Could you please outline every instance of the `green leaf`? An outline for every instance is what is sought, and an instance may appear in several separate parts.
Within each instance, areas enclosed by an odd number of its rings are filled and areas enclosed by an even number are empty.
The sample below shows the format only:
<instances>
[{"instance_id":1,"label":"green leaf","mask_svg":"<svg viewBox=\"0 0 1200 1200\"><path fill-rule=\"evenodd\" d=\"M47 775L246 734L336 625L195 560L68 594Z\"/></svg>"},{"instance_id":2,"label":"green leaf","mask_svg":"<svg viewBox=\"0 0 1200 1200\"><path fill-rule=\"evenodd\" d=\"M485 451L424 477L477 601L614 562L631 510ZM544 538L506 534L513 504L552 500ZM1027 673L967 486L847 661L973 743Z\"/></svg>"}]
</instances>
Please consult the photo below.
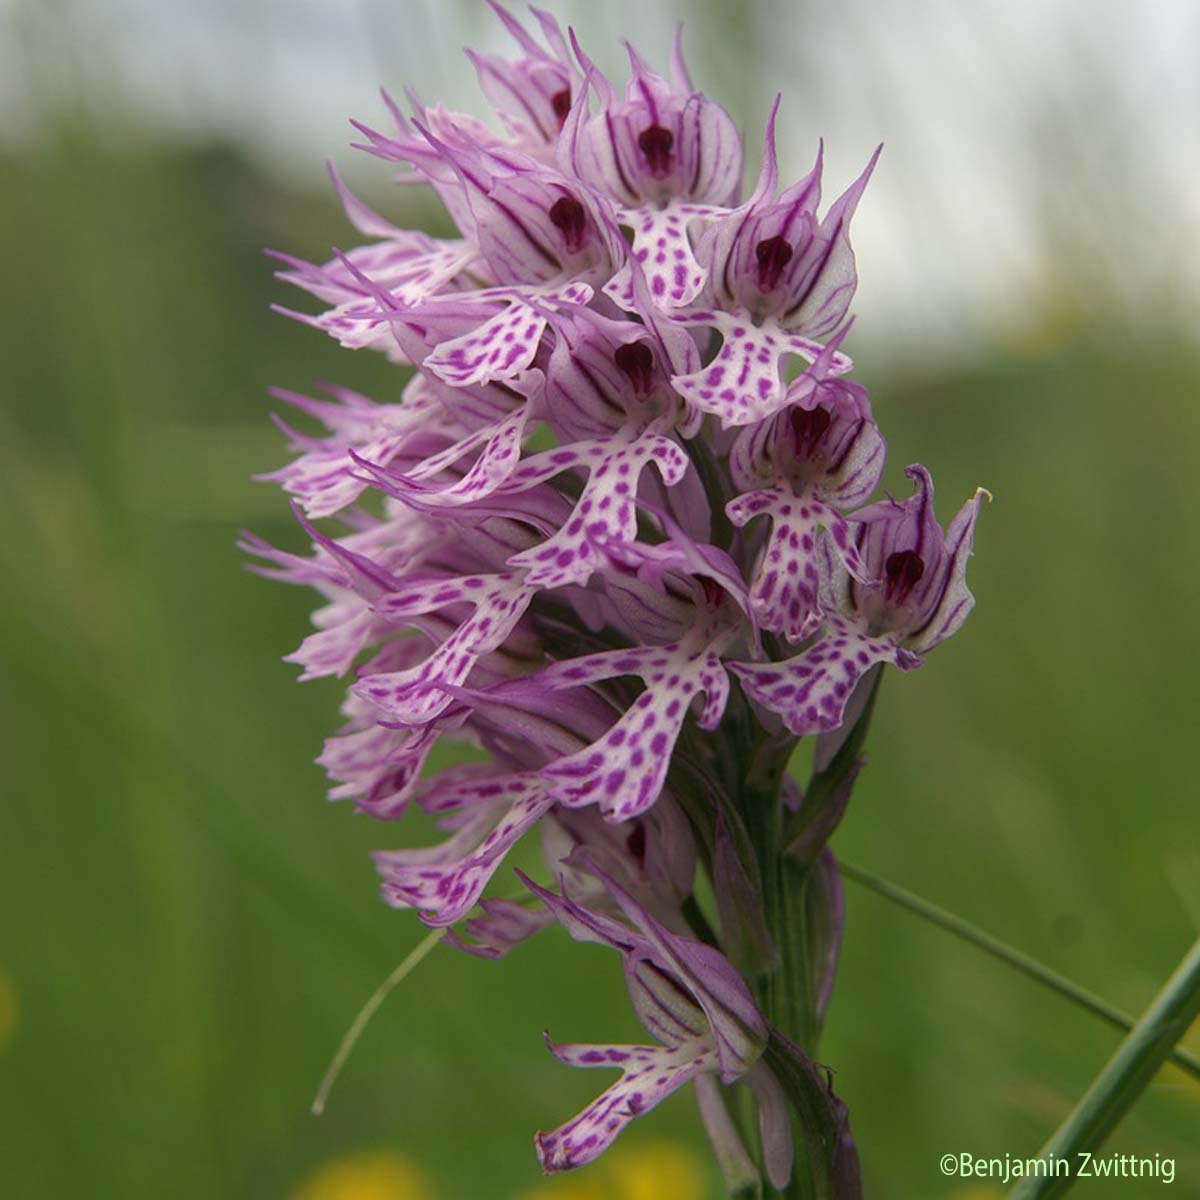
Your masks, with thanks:
<instances>
[{"instance_id":1,"label":"green leaf","mask_svg":"<svg viewBox=\"0 0 1200 1200\"><path fill-rule=\"evenodd\" d=\"M1068 1174L1028 1177L1010 1193L1010 1200L1041 1200L1063 1194L1075 1179L1074 1168L1082 1151L1095 1152L1136 1101L1200 1012L1200 938L1195 944L1086 1093L1040 1153L1041 1159L1066 1159L1073 1168Z\"/></svg>"}]
</instances>

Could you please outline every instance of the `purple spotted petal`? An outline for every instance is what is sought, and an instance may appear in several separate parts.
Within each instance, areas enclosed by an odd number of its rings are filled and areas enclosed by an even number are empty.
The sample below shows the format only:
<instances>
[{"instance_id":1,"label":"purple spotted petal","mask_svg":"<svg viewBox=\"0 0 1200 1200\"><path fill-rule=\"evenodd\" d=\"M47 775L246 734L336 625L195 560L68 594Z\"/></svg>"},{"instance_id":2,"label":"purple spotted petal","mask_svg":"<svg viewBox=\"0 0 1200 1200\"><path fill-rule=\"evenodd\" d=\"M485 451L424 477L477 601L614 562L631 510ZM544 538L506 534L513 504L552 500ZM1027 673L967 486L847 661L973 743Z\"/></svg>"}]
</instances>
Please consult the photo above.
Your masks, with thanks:
<instances>
[{"instance_id":1,"label":"purple spotted petal","mask_svg":"<svg viewBox=\"0 0 1200 1200\"><path fill-rule=\"evenodd\" d=\"M437 737L437 730L399 731L378 726L330 738L317 761L338 784L329 791L329 799L355 798L358 809L379 819L392 820L403 815L416 789L421 771Z\"/></svg>"},{"instance_id":2,"label":"purple spotted petal","mask_svg":"<svg viewBox=\"0 0 1200 1200\"><path fill-rule=\"evenodd\" d=\"M550 1132L537 1134L536 1141L540 1163L547 1173L573 1169L587 1164L604 1152L633 1118L643 1115L700 1073L716 1069L716 1052L703 1039L671 1049L625 1045L558 1045L548 1042L549 1050L564 1064L580 1067L610 1067L622 1070L622 1078L568 1123Z\"/></svg>"},{"instance_id":3,"label":"purple spotted petal","mask_svg":"<svg viewBox=\"0 0 1200 1200\"><path fill-rule=\"evenodd\" d=\"M719 211L697 205L673 203L664 208L621 210L617 220L632 231L632 258L640 264L646 278L649 295L655 304L667 309L684 307L692 302L703 288L707 274L694 255L688 229ZM632 267L627 262L602 290L626 311L635 311L639 304L633 281Z\"/></svg>"},{"instance_id":4,"label":"purple spotted petal","mask_svg":"<svg viewBox=\"0 0 1200 1200\"><path fill-rule=\"evenodd\" d=\"M458 426L430 395L415 391L410 402L400 405L376 405L358 394L338 389L330 389L338 403L319 401L297 393L275 389L273 396L328 424L334 435L325 439L307 438L283 426L299 455L289 466L258 478L279 483L284 490L298 499L309 517L315 520L338 512L357 500L367 485L357 476L353 453L385 465L403 455L409 446L429 448L431 438L458 436Z\"/></svg>"},{"instance_id":5,"label":"purple spotted petal","mask_svg":"<svg viewBox=\"0 0 1200 1200\"><path fill-rule=\"evenodd\" d=\"M534 592L520 573L408 581L377 600L374 610L381 616L400 623L453 605L472 605L472 613L422 664L400 671L374 674L354 685L353 693L383 711L391 720L411 724L427 721L450 705L453 696L445 688L464 683L478 659L502 645L524 613Z\"/></svg>"},{"instance_id":6,"label":"purple spotted petal","mask_svg":"<svg viewBox=\"0 0 1200 1200\"><path fill-rule=\"evenodd\" d=\"M679 643L671 646L604 652L548 668L540 677L544 686L574 687L631 674L641 677L647 687L622 717L602 738L577 753L559 759L542 770L543 776L552 782L555 797L565 804L574 806L596 803L609 820L618 821L634 817L653 804L663 786L673 747L694 697L704 693L705 703L699 719L700 728L715 729L723 712L728 693L728 680L719 653Z\"/></svg>"},{"instance_id":7,"label":"purple spotted petal","mask_svg":"<svg viewBox=\"0 0 1200 1200\"><path fill-rule=\"evenodd\" d=\"M756 618L765 629L780 633L793 643L811 635L820 623L818 570L815 550L819 532L824 529L847 571L864 584L872 582L852 540L849 524L837 511L813 496L796 496L789 491L765 490L743 494L727 504L726 513L735 526L741 527L758 516L770 517L771 532L751 588L750 600Z\"/></svg>"},{"instance_id":8,"label":"purple spotted petal","mask_svg":"<svg viewBox=\"0 0 1200 1200\"><path fill-rule=\"evenodd\" d=\"M548 321L543 307L532 305L519 295L513 295L507 307L470 333L443 343L425 359L424 366L445 382L457 387L476 385L496 380L512 380L531 366ZM545 304L561 301L571 303L586 303L592 293L587 284L574 284L547 293L537 298Z\"/></svg>"},{"instance_id":9,"label":"purple spotted petal","mask_svg":"<svg viewBox=\"0 0 1200 1200\"><path fill-rule=\"evenodd\" d=\"M690 466L686 453L671 439L652 432L643 436L579 443L532 457L514 471L500 492L518 491L550 479L570 468L584 467L590 475L569 520L547 541L510 559L510 566L526 569L529 585L550 589L574 583L585 584L596 569L605 563L608 543L632 543L638 534L634 498L641 472L653 462L667 486L677 483Z\"/></svg>"},{"instance_id":10,"label":"purple spotted petal","mask_svg":"<svg viewBox=\"0 0 1200 1200\"><path fill-rule=\"evenodd\" d=\"M365 647L378 641L384 634L384 625L365 602L356 596L348 595L315 612L312 619L320 630L305 639L298 650L286 656L284 660L302 666L305 670L299 679L306 681L331 675L340 676L345 674Z\"/></svg>"},{"instance_id":11,"label":"purple spotted petal","mask_svg":"<svg viewBox=\"0 0 1200 1200\"><path fill-rule=\"evenodd\" d=\"M796 355L812 363L821 355L823 347L809 338L789 332L771 319L756 325L746 313L702 312L686 315L685 324L705 325L719 332L723 339L720 351L709 365L694 373L675 377L673 383L686 400L699 410L718 416L724 428L747 425L773 415L786 401L782 370L785 360ZM837 354L832 368L839 373L851 370L852 363L845 355Z\"/></svg>"},{"instance_id":12,"label":"purple spotted petal","mask_svg":"<svg viewBox=\"0 0 1200 1200\"><path fill-rule=\"evenodd\" d=\"M500 787L491 781L475 785L480 805L446 843L431 849L377 852L373 857L383 879L382 892L385 902L395 907L421 909L426 923L437 928L452 925L468 913L509 851L551 806L544 782L532 777L513 776Z\"/></svg>"},{"instance_id":13,"label":"purple spotted petal","mask_svg":"<svg viewBox=\"0 0 1200 1200\"><path fill-rule=\"evenodd\" d=\"M868 636L845 619L826 615L827 632L810 649L792 658L776 663L728 663L751 699L779 715L792 733L800 737L833 729L841 723L846 705L858 679L876 662L892 663L902 670L910 670L922 664L920 657L902 648L889 638Z\"/></svg>"},{"instance_id":14,"label":"purple spotted petal","mask_svg":"<svg viewBox=\"0 0 1200 1200\"><path fill-rule=\"evenodd\" d=\"M487 497L507 480L520 460L528 416L527 408L521 409L460 439L444 450L423 460L417 468L405 473L390 471L356 452L353 456L357 464L386 493L404 501L421 501L427 507L457 506L472 503ZM462 459L476 451L478 455L465 472L453 475ZM433 482L449 472L454 476L450 482Z\"/></svg>"}]
</instances>

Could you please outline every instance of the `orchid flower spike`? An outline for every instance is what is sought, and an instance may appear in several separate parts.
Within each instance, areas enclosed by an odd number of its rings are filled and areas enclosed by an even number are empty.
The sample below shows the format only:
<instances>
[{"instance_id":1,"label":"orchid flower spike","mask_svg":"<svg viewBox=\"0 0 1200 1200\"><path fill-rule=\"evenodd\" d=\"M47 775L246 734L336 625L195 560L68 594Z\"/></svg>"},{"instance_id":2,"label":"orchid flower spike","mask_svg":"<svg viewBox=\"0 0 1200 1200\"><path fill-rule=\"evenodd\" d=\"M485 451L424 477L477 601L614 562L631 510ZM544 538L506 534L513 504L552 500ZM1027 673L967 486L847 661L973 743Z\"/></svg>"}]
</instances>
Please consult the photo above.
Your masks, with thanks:
<instances>
[{"instance_id":1,"label":"orchid flower spike","mask_svg":"<svg viewBox=\"0 0 1200 1200\"><path fill-rule=\"evenodd\" d=\"M261 574L316 591L315 629L289 657L305 678L345 677L343 723L319 755L335 798L394 828L400 845L374 855L386 905L416 913L452 947L491 960L553 926L616 951L647 1045L549 1044L562 1063L619 1070L620 1078L578 1116L536 1139L547 1172L585 1166L670 1093L691 1085L731 1186L784 1188L794 1168L811 1172L811 1194L854 1197L859 1169L845 1109L815 1057L838 962L843 913L837 863L826 843L850 796L857 760L831 786L804 795L785 772L798 738L854 727L881 664L909 670L961 627L974 603L965 578L982 491L942 531L927 470L910 466L911 498L876 500L887 447L844 347L858 274L848 230L878 157L822 212L822 152L806 177L780 191L772 109L757 186L742 200L743 144L730 114L694 87L679 45L661 74L630 46L628 81L612 82L548 12L526 21L488 0L512 44L510 55L468 53L495 118L488 122L414 99L409 112L385 94L386 125L356 124L361 146L443 205L450 237L404 229L354 195L330 168L347 219L364 241L317 264L279 253L280 278L312 296L316 311L287 313L351 348L377 351L410 373L400 392L379 402L345 388L275 392L292 461L265 476L291 497L305 550L279 549L248 533L242 544ZM540 848L545 880L512 894L506 856L527 839ZM726 1110L726 1089L751 1091L761 1129L749 1150ZM779 924L764 881L792 879L805 919ZM403 821L417 808L442 840L414 846ZM803 864L781 832L802 822Z\"/></svg>"}]
</instances>

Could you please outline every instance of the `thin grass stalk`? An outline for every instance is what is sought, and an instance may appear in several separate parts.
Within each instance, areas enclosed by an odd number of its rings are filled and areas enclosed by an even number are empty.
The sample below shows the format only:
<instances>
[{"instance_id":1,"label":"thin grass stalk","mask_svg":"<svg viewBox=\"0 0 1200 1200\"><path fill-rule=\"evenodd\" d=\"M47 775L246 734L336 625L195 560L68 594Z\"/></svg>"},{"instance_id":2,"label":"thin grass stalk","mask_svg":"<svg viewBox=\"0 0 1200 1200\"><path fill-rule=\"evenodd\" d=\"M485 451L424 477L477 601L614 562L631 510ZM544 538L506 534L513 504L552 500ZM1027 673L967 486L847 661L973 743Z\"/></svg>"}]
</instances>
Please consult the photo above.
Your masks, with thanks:
<instances>
[{"instance_id":1,"label":"thin grass stalk","mask_svg":"<svg viewBox=\"0 0 1200 1200\"><path fill-rule=\"evenodd\" d=\"M1038 1156L1050 1162L1065 1160L1071 1165L1067 1173L1028 1177L1010 1192L1010 1200L1043 1200L1062 1195L1075 1179L1074 1166L1083 1152L1095 1152L1131 1108L1200 1012L1200 937L1123 1043Z\"/></svg>"}]
</instances>

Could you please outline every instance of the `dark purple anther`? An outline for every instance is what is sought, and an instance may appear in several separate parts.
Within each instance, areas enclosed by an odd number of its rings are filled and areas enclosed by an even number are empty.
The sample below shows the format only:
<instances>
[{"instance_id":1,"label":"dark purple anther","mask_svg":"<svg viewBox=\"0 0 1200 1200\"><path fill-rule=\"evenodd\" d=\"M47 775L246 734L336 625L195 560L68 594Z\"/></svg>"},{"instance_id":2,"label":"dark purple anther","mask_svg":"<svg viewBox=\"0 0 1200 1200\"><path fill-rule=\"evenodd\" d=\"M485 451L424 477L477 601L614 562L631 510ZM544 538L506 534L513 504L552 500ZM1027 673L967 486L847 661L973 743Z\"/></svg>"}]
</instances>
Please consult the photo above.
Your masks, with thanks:
<instances>
[{"instance_id":1,"label":"dark purple anther","mask_svg":"<svg viewBox=\"0 0 1200 1200\"><path fill-rule=\"evenodd\" d=\"M586 215L583 205L572 196L563 196L554 203L549 210L549 217L553 225L562 233L569 253L576 253L581 249L586 225Z\"/></svg>"},{"instance_id":2,"label":"dark purple anther","mask_svg":"<svg viewBox=\"0 0 1200 1200\"><path fill-rule=\"evenodd\" d=\"M651 348L644 342L639 341L625 344L617 348L614 354L615 364L629 379L637 396L642 398L651 390L654 366L654 357Z\"/></svg>"},{"instance_id":3,"label":"dark purple anther","mask_svg":"<svg viewBox=\"0 0 1200 1200\"><path fill-rule=\"evenodd\" d=\"M885 565L886 582L885 589L886 600L890 605L897 606L906 601L912 589L921 578L924 572L924 563L920 556L913 550L893 552L887 559Z\"/></svg>"},{"instance_id":4,"label":"dark purple anther","mask_svg":"<svg viewBox=\"0 0 1200 1200\"><path fill-rule=\"evenodd\" d=\"M564 124L571 108L571 93L569 87L564 87L552 95L551 100L552 108L560 127Z\"/></svg>"},{"instance_id":5,"label":"dark purple anther","mask_svg":"<svg viewBox=\"0 0 1200 1200\"><path fill-rule=\"evenodd\" d=\"M710 608L715 609L719 607L725 599L726 593L720 584L710 577L704 576L699 578L702 594L706 603Z\"/></svg>"},{"instance_id":6,"label":"dark purple anther","mask_svg":"<svg viewBox=\"0 0 1200 1200\"><path fill-rule=\"evenodd\" d=\"M673 133L668 129L659 125L651 125L638 136L638 145L648 161L651 174L656 178L664 178L671 171L671 155L674 139Z\"/></svg>"},{"instance_id":7,"label":"dark purple anther","mask_svg":"<svg viewBox=\"0 0 1200 1200\"><path fill-rule=\"evenodd\" d=\"M793 248L782 236L776 236L762 241L757 244L755 252L758 263L758 285L761 291L766 292L775 288L784 269L793 256Z\"/></svg>"},{"instance_id":8,"label":"dark purple anther","mask_svg":"<svg viewBox=\"0 0 1200 1200\"><path fill-rule=\"evenodd\" d=\"M809 459L813 456L822 437L828 429L831 421L831 412L821 405L811 410L797 407L791 411L791 422L796 458L801 461Z\"/></svg>"},{"instance_id":9,"label":"dark purple anther","mask_svg":"<svg viewBox=\"0 0 1200 1200\"><path fill-rule=\"evenodd\" d=\"M644 865L646 852L646 834L645 823L639 819L635 823L627 839L627 849L639 867Z\"/></svg>"}]
</instances>

